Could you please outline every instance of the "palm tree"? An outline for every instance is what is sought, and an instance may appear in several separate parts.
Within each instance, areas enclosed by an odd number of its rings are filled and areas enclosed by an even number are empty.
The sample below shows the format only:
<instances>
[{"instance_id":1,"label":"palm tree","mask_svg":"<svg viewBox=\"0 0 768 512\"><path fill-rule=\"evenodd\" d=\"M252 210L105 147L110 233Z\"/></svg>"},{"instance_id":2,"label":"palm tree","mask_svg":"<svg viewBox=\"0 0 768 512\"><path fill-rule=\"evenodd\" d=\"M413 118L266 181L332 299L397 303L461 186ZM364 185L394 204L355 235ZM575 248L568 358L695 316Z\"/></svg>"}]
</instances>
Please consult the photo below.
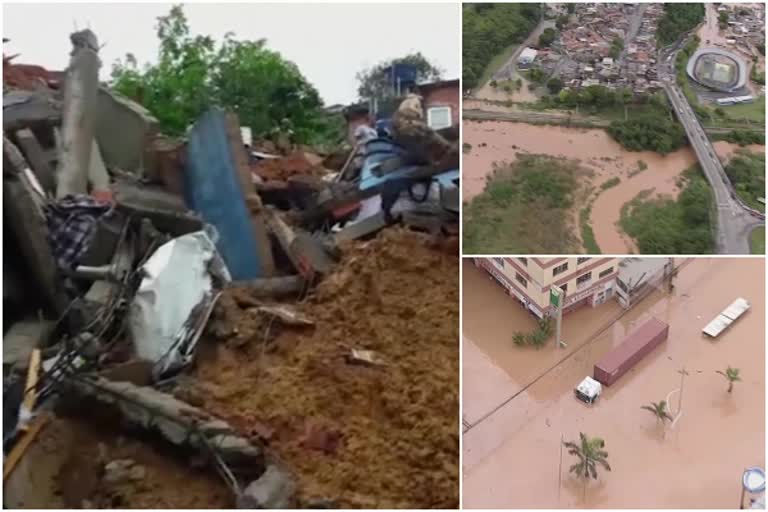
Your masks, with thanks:
<instances>
[{"instance_id":1,"label":"palm tree","mask_svg":"<svg viewBox=\"0 0 768 512\"><path fill-rule=\"evenodd\" d=\"M575 442L564 442L563 445L568 449L568 453L577 457L580 460L569 468L569 472L575 473L579 477L584 479L584 493L586 496L586 489L589 477L597 480L597 472L596 468L598 463L608 471L612 470L607 461L608 454L604 449L605 444L603 439L598 437L591 438L580 432L580 439L578 444Z\"/></svg>"},{"instance_id":2,"label":"palm tree","mask_svg":"<svg viewBox=\"0 0 768 512\"><path fill-rule=\"evenodd\" d=\"M658 421L661 421L663 425L667 421L673 421L674 418L668 413L666 400L663 400L657 403L655 402L651 402L650 405L645 405L641 407L641 409L647 410L653 413Z\"/></svg>"},{"instance_id":3,"label":"palm tree","mask_svg":"<svg viewBox=\"0 0 768 512\"><path fill-rule=\"evenodd\" d=\"M733 387L733 383L737 381L741 381L740 374L740 370L737 368L733 368L728 366L725 372L719 370L715 372L722 375L729 381L729 386L727 392L731 394Z\"/></svg>"}]
</instances>

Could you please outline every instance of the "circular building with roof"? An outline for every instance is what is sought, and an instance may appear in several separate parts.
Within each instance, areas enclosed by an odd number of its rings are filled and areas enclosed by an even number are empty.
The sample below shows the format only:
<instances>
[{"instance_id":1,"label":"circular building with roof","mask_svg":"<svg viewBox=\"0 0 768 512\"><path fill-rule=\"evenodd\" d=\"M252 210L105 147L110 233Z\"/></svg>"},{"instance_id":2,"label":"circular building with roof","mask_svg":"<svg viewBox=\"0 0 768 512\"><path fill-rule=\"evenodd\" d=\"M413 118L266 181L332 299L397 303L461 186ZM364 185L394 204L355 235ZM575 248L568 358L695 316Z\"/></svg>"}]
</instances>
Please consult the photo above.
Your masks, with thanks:
<instances>
[{"instance_id":1,"label":"circular building with roof","mask_svg":"<svg viewBox=\"0 0 768 512\"><path fill-rule=\"evenodd\" d=\"M731 92L745 86L747 79L747 66L741 58L733 53L716 48L698 49L688 61L686 70L689 77L705 87L724 92Z\"/></svg>"}]
</instances>

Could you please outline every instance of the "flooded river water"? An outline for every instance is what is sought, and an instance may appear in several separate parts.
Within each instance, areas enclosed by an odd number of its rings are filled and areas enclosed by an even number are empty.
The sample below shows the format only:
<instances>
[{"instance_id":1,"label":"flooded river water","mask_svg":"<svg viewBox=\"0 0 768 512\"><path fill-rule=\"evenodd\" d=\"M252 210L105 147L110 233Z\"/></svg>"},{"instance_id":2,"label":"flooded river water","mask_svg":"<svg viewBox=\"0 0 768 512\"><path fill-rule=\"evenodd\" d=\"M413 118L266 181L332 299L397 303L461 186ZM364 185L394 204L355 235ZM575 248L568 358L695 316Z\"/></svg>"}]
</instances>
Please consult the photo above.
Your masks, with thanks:
<instances>
[{"instance_id":1,"label":"flooded river water","mask_svg":"<svg viewBox=\"0 0 768 512\"><path fill-rule=\"evenodd\" d=\"M614 301L594 308L584 308L564 317L564 338L570 345L562 350L549 343L539 351L514 347L510 335L517 329L529 329L534 321L469 261L464 263L463 383L464 415L464 507L473 508L737 508L740 495L740 476L746 466L764 466L765 442L765 271L763 259L695 259L684 265L676 279L674 293L659 289L624 315ZM593 364L641 321L653 316L670 324L669 339L602 394L597 403L590 407L573 398L573 387L592 371ZM577 440L580 432L604 438L612 472L603 471L586 487L567 471L574 458L564 452L561 465L560 439ZM751 310L715 341L704 337L700 329L738 296L751 301ZM677 414L681 367L686 370L681 418L665 435L652 415L640 406L669 398ZM715 372L729 366L741 369L742 380L729 395L726 380Z\"/></svg>"},{"instance_id":2,"label":"flooded river water","mask_svg":"<svg viewBox=\"0 0 768 512\"><path fill-rule=\"evenodd\" d=\"M601 192L594 202L591 215L592 225L597 243L603 253L622 254L636 251L633 241L618 228L621 207L642 191L652 189L655 193L676 196L679 191L676 182L682 172L696 162L694 151L687 147L664 156L650 151L631 152L624 149L603 130L573 128L498 121L464 121L463 125L463 141L472 145L471 151L464 155L462 170L463 201L469 201L484 189L486 178L495 162L515 161L517 153L546 154L578 161L595 172L593 183L595 187L616 176L621 180L617 186ZM714 147L722 158L733 152L739 146L719 141ZM753 146L755 151L764 151L763 146Z\"/></svg>"}]
</instances>

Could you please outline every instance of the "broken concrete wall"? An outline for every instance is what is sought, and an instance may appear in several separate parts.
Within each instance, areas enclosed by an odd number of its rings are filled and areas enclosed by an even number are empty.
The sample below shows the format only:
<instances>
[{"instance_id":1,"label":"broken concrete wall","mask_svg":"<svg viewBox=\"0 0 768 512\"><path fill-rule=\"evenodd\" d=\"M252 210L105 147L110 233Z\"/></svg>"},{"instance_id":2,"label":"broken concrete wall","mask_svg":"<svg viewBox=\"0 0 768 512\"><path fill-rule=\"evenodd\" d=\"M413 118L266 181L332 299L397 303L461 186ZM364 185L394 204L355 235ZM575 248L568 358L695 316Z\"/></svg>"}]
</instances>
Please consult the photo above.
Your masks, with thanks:
<instances>
[{"instance_id":1,"label":"broken concrete wall","mask_svg":"<svg viewBox=\"0 0 768 512\"><path fill-rule=\"evenodd\" d=\"M159 123L147 110L137 103L103 87L98 89L95 119L95 129L96 137L103 159L108 167L115 167L141 177L145 176L147 164L145 160L145 150L152 136L159 131Z\"/></svg>"}]
</instances>

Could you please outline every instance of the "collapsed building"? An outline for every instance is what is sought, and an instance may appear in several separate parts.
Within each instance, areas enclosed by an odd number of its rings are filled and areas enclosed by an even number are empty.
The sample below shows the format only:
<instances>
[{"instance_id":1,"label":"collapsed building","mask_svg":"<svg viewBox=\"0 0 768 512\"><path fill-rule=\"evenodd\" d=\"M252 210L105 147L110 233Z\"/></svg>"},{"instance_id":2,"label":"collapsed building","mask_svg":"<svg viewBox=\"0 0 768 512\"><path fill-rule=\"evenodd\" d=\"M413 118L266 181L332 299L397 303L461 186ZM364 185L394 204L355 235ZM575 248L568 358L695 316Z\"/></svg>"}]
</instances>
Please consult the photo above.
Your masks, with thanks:
<instances>
[{"instance_id":1,"label":"collapsed building","mask_svg":"<svg viewBox=\"0 0 768 512\"><path fill-rule=\"evenodd\" d=\"M204 112L183 138L166 137L149 111L98 82L98 41L92 31L73 33L71 64L64 74L5 60L3 107L4 283L3 386L4 394L4 505L13 508L351 508L457 508L458 498L458 151L437 162L381 133L328 156L293 146L284 154L244 137L237 115L217 107ZM446 125L446 107L436 103L435 119ZM457 131L449 127L441 131L447 138Z\"/></svg>"}]
</instances>

